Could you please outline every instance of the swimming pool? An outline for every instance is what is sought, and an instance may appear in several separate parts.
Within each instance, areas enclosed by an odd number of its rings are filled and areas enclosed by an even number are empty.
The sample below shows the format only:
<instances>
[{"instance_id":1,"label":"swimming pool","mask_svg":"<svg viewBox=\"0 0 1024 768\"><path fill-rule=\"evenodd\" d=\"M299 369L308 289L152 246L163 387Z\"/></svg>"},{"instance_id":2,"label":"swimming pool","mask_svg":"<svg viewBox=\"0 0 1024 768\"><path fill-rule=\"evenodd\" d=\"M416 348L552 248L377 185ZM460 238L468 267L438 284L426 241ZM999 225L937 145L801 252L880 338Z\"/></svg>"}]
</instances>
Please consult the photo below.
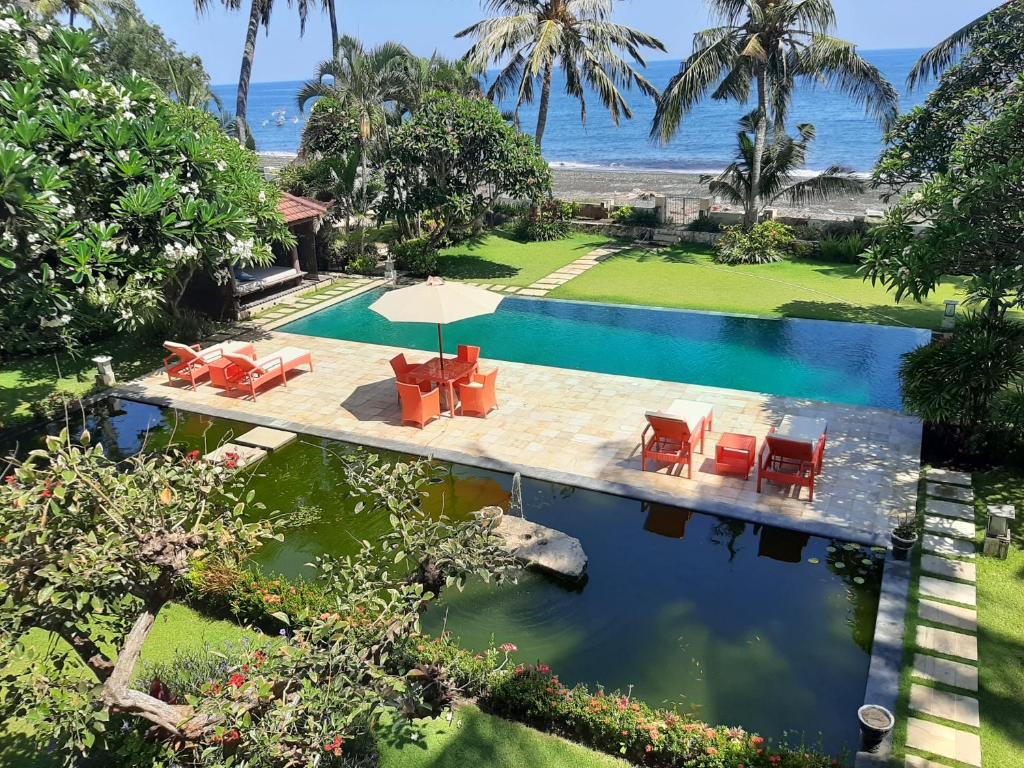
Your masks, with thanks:
<instances>
[{"instance_id":1,"label":"swimming pool","mask_svg":"<svg viewBox=\"0 0 1024 768\"><path fill-rule=\"evenodd\" d=\"M780 320L625 306L507 297L494 315L459 322L445 329L446 350L453 353L459 343L477 344L486 358L670 381L692 383L823 401L900 409L901 397L897 372L902 355L928 342L929 331L837 322L787 319ZM390 322L368 310L382 291L372 291L279 328L284 332L433 351L437 349L436 326Z\"/></svg>"},{"instance_id":2,"label":"swimming pool","mask_svg":"<svg viewBox=\"0 0 1024 768\"><path fill-rule=\"evenodd\" d=\"M855 747L855 710L863 702L882 571L882 555L869 548L524 478L521 485L526 518L578 537L589 558L588 580L579 590L527 571L517 583L500 587L472 582L463 593L453 589L423 618L426 631L437 632L445 625L467 649L482 650L492 642L518 645L517 661L549 663L564 682L626 688L653 705L674 705L714 723L743 726L771 737L805 738L835 754ZM372 541L388 530L386 517L356 513L337 456L353 446L311 437L302 438L270 456L248 476L248 486L268 510L296 518L316 510L320 519L286 531L284 541L268 543L255 557L262 569L292 576L310 573L304 565L320 554L351 555L363 539ZM250 428L245 424L171 412L129 401L102 401L88 422L93 435L116 457L163 448L171 439L189 449L208 449ZM458 518L487 505L507 505L513 479L505 474L448 464L436 485L429 486L428 507ZM23 440L22 451L36 446Z\"/></svg>"}]
</instances>

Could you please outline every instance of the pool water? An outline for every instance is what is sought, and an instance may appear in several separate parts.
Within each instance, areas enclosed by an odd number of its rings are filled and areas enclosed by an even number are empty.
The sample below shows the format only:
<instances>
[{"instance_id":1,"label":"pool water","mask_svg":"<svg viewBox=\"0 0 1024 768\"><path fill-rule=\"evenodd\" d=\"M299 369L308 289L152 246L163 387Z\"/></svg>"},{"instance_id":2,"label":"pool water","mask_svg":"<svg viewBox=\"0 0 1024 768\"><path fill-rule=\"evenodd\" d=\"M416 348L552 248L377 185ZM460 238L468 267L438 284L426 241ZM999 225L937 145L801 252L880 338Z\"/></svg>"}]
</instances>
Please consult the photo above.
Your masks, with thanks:
<instances>
[{"instance_id":1,"label":"pool water","mask_svg":"<svg viewBox=\"0 0 1024 768\"><path fill-rule=\"evenodd\" d=\"M508 642L518 645L517 661L549 663L563 681L625 689L655 705L673 705L715 724L740 725L771 737L805 738L835 754L855 747L855 711L863 701L882 571L881 554L859 546L523 478L522 491L526 518L578 537L589 558L588 581L575 589L531 572L505 587L472 582L463 593L450 589L424 618L424 629L435 633L446 627L470 650ZM298 512L318 512L319 520L286 531L284 542L272 542L257 554L261 568L293 577L309 573L304 565L319 554L354 554L361 539L377 539L389 524L383 516L356 514L337 457L353 447L319 438L303 438L267 458L249 475L250 487L266 508L296 519ZM209 449L249 426L168 411L127 401L102 402L88 422L93 435L115 456L162 448L172 441L187 449ZM513 479L509 475L447 464L425 502L430 509L459 518L487 505L507 505Z\"/></svg>"},{"instance_id":2,"label":"pool water","mask_svg":"<svg viewBox=\"0 0 1024 768\"><path fill-rule=\"evenodd\" d=\"M902 405L897 372L902 355L928 342L929 331L826 321L761 319L738 316L588 303L506 297L495 314L460 322L445 328L446 351L454 353L458 344L477 344L486 358L767 393L774 395L897 409ZM368 309L382 292L374 290L279 328L284 332L433 351L437 350L436 325L392 323Z\"/></svg>"}]
</instances>

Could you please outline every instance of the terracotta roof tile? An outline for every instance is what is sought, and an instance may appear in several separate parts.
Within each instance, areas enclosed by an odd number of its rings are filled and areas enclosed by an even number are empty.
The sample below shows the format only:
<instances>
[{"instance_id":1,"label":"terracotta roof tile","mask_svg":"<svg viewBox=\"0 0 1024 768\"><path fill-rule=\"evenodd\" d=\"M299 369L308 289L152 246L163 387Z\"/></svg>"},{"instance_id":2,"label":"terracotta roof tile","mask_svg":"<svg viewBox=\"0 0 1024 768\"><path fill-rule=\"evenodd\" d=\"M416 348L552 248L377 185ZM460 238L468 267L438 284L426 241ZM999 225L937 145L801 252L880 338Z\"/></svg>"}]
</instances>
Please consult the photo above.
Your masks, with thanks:
<instances>
[{"instance_id":1,"label":"terracotta roof tile","mask_svg":"<svg viewBox=\"0 0 1024 768\"><path fill-rule=\"evenodd\" d=\"M278 208L284 217L287 224L293 224L317 218L326 214L329 209L329 205L310 199L296 196L283 192Z\"/></svg>"}]
</instances>

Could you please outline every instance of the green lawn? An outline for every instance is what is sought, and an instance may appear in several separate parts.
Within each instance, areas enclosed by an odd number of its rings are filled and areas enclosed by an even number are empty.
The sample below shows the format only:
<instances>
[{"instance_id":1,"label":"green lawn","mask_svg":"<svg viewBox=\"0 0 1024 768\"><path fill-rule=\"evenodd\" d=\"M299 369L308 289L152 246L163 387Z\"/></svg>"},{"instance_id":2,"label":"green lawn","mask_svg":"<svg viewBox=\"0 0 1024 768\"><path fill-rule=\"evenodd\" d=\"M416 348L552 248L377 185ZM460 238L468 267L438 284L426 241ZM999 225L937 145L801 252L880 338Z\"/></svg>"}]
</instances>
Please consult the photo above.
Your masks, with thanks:
<instances>
[{"instance_id":1,"label":"green lawn","mask_svg":"<svg viewBox=\"0 0 1024 768\"><path fill-rule=\"evenodd\" d=\"M119 381L129 381L159 366L164 354L161 346L132 336L109 339L83 347L73 356L65 352L15 359L0 363L0 425L7 426L29 418L29 405L59 390L81 395L89 391L94 385L96 368L91 358L100 354L110 354L114 359L113 366Z\"/></svg>"},{"instance_id":2,"label":"green lawn","mask_svg":"<svg viewBox=\"0 0 1024 768\"><path fill-rule=\"evenodd\" d=\"M425 723L422 740L414 743L393 744L384 739L382 746L383 768L462 768L479 765L494 768L625 768L625 763L558 738L485 714L472 707L465 707L458 710L450 724L445 718ZM230 622L209 619L183 605L172 605L162 611L143 651L142 661L151 664L173 662L175 652L240 642L245 637L257 642L259 636ZM6 768L54 768L58 763L40 752L26 723L6 723L0 730L0 764ZM43 648L49 637L41 632L32 632L26 642Z\"/></svg>"},{"instance_id":3,"label":"green lawn","mask_svg":"<svg viewBox=\"0 0 1024 768\"><path fill-rule=\"evenodd\" d=\"M442 251L438 260L438 272L443 277L484 283L525 287L611 241L603 236L576 232L566 239L552 242L523 243L504 233L494 232L477 241L462 244Z\"/></svg>"},{"instance_id":4,"label":"green lawn","mask_svg":"<svg viewBox=\"0 0 1024 768\"><path fill-rule=\"evenodd\" d=\"M945 284L924 304L906 300L898 306L884 288L873 286L856 273L856 266L797 260L765 265L724 266L715 264L708 249L691 244L663 250L636 249L616 255L549 294L553 298L691 309L730 313L822 319L931 328L940 326L944 298L962 298L956 280Z\"/></svg>"},{"instance_id":5,"label":"green lawn","mask_svg":"<svg viewBox=\"0 0 1024 768\"><path fill-rule=\"evenodd\" d=\"M986 523L986 505L1010 503L1016 506L1017 516L1010 556L1005 562L984 556L977 559L979 640L979 669L982 752L984 768L1018 768L1024 764L1024 473L991 472L975 475L976 508L979 531L983 531Z\"/></svg>"}]
</instances>

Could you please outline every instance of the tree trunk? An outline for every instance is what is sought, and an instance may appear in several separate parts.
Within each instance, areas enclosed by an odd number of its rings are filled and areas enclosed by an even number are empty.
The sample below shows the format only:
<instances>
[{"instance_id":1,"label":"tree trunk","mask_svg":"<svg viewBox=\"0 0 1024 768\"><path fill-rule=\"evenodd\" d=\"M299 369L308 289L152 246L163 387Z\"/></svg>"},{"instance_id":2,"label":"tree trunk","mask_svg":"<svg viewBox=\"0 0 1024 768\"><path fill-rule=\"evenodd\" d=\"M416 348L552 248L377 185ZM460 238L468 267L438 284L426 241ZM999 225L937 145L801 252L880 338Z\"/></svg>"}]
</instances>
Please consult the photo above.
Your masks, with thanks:
<instances>
[{"instance_id":1,"label":"tree trunk","mask_svg":"<svg viewBox=\"0 0 1024 768\"><path fill-rule=\"evenodd\" d=\"M549 109L553 77L553 62L549 61L545 67L543 78L541 98L539 108L537 125L535 135L535 139L538 149L542 148L543 137L545 132Z\"/></svg>"},{"instance_id":2,"label":"tree trunk","mask_svg":"<svg viewBox=\"0 0 1024 768\"><path fill-rule=\"evenodd\" d=\"M76 10L73 8L69 8L69 28L75 29L76 14Z\"/></svg>"},{"instance_id":3,"label":"tree trunk","mask_svg":"<svg viewBox=\"0 0 1024 768\"><path fill-rule=\"evenodd\" d=\"M750 230L757 222L761 192L761 181L763 158L766 146L768 129L767 102L767 90L764 70L761 68L757 75L757 102L754 153L751 171L751 181L745 206L744 227Z\"/></svg>"},{"instance_id":4,"label":"tree trunk","mask_svg":"<svg viewBox=\"0 0 1024 768\"><path fill-rule=\"evenodd\" d=\"M330 22L332 46L332 59L337 50L339 37L338 30L336 6L335 0L327 0Z\"/></svg>"},{"instance_id":5,"label":"tree trunk","mask_svg":"<svg viewBox=\"0 0 1024 768\"><path fill-rule=\"evenodd\" d=\"M247 115L248 97L257 37L261 15L261 0L252 0L249 20L241 64L238 86L235 112L239 142L244 148L247 144L248 130Z\"/></svg>"}]
</instances>

